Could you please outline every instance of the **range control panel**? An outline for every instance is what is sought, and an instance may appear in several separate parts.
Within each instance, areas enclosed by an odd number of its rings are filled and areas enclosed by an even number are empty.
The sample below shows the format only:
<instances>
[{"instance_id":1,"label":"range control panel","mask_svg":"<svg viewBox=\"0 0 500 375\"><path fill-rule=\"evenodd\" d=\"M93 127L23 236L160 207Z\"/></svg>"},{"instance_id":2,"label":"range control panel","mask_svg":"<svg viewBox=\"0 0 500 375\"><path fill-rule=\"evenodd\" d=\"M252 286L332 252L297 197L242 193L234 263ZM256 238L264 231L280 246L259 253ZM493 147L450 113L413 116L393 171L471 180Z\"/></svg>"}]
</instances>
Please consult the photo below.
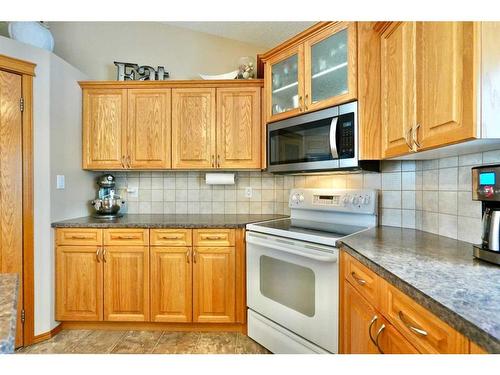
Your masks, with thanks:
<instances>
[{"instance_id":1,"label":"range control panel","mask_svg":"<svg viewBox=\"0 0 500 375\"><path fill-rule=\"evenodd\" d=\"M491 165L487 166L476 167L472 168L472 194L474 200L489 201L500 201L500 165Z\"/></svg>"},{"instance_id":2,"label":"range control panel","mask_svg":"<svg viewBox=\"0 0 500 375\"><path fill-rule=\"evenodd\" d=\"M378 194L376 190L327 189L293 189L290 194L289 201L289 208L316 210L323 210L368 213L376 213L377 209L377 198Z\"/></svg>"}]
</instances>

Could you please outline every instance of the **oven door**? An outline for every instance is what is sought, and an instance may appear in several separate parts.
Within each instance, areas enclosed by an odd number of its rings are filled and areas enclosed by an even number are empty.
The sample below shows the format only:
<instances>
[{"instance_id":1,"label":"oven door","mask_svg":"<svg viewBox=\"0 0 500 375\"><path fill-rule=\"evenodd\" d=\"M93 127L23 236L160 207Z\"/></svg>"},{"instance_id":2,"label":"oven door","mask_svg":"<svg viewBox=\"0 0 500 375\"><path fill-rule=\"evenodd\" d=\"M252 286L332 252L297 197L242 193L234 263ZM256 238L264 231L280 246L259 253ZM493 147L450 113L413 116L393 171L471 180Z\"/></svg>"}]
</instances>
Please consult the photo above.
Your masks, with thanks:
<instances>
[{"instance_id":1,"label":"oven door","mask_svg":"<svg viewBox=\"0 0 500 375\"><path fill-rule=\"evenodd\" d=\"M247 232L246 238L247 246L247 303L249 308L292 332L332 353L337 353L338 339L338 249L275 236L252 232Z\"/></svg>"},{"instance_id":2,"label":"oven door","mask_svg":"<svg viewBox=\"0 0 500 375\"><path fill-rule=\"evenodd\" d=\"M331 170L358 167L357 157L356 112L358 105L354 102L342 106L338 106L273 123L268 124L268 171L277 173Z\"/></svg>"}]
</instances>

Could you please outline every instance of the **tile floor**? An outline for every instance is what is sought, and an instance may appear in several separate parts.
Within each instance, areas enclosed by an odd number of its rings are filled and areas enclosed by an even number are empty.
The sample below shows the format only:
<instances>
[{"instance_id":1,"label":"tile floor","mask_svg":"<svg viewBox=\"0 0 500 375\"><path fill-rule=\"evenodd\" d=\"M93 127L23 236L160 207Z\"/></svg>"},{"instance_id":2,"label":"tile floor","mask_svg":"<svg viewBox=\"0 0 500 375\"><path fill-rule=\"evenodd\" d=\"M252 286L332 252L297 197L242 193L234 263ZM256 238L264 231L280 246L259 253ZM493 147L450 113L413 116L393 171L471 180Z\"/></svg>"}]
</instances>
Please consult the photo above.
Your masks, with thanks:
<instances>
[{"instance_id":1,"label":"tile floor","mask_svg":"<svg viewBox=\"0 0 500 375\"><path fill-rule=\"evenodd\" d=\"M270 352L248 337L240 333L224 333L186 332L144 331L115 331L93 330L64 330L54 337L44 342L20 349L16 353L35 354L102 354L115 353L146 354L269 354Z\"/></svg>"}]
</instances>

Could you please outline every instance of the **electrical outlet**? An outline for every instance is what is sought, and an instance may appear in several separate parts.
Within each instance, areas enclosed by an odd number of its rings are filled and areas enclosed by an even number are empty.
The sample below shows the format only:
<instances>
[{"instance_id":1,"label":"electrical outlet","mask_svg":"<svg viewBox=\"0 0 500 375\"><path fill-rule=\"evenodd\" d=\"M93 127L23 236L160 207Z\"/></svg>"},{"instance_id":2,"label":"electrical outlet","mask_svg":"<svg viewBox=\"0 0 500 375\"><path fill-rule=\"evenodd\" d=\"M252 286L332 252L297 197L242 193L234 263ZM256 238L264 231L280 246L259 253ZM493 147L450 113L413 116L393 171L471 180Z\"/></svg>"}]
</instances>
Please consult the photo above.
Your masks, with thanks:
<instances>
[{"instance_id":1,"label":"electrical outlet","mask_svg":"<svg viewBox=\"0 0 500 375\"><path fill-rule=\"evenodd\" d=\"M65 176L63 175L57 175L56 178L56 189L65 189Z\"/></svg>"},{"instance_id":2,"label":"electrical outlet","mask_svg":"<svg viewBox=\"0 0 500 375\"><path fill-rule=\"evenodd\" d=\"M252 198L253 192L253 191L252 187L245 187L245 198Z\"/></svg>"}]
</instances>

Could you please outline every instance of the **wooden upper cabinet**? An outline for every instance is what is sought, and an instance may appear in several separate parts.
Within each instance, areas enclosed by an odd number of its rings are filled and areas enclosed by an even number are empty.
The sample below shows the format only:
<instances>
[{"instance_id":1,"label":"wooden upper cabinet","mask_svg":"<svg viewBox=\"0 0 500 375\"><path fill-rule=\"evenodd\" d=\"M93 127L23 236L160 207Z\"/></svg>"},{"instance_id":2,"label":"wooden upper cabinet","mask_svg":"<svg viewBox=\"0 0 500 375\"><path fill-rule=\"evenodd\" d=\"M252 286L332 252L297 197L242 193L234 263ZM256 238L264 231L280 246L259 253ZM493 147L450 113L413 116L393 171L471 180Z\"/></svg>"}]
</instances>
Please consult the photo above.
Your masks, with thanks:
<instances>
[{"instance_id":1,"label":"wooden upper cabinet","mask_svg":"<svg viewBox=\"0 0 500 375\"><path fill-rule=\"evenodd\" d=\"M192 276L191 247L151 247L151 321L158 322L192 322Z\"/></svg>"},{"instance_id":2,"label":"wooden upper cabinet","mask_svg":"<svg viewBox=\"0 0 500 375\"><path fill-rule=\"evenodd\" d=\"M132 89L128 91L128 120L127 135L128 143L127 164L128 168L139 169L167 169L171 167L171 89Z\"/></svg>"},{"instance_id":3,"label":"wooden upper cabinet","mask_svg":"<svg viewBox=\"0 0 500 375\"><path fill-rule=\"evenodd\" d=\"M303 45L297 45L282 51L270 58L265 65L265 78L264 82L265 86L267 105L266 103L267 117L267 122L274 121L294 116L300 113L304 110L304 77L303 79L304 66Z\"/></svg>"},{"instance_id":4,"label":"wooden upper cabinet","mask_svg":"<svg viewBox=\"0 0 500 375\"><path fill-rule=\"evenodd\" d=\"M172 169L182 169L197 168L202 169L215 167L216 141L216 92L215 88L183 88L172 90Z\"/></svg>"},{"instance_id":5,"label":"wooden upper cabinet","mask_svg":"<svg viewBox=\"0 0 500 375\"><path fill-rule=\"evenodd\" d=\"M304 84L305 94L304 99L306 111L312 111L351 101L357 97L357 31L355 22L336 22L304 41Z\"/></svg>"},{"instance_id":6,"label":"wooden upper cabinet","mask_svg":"<svg viewBox=\"0 0 500 375\"><path fill-rule=\"evenodd\" d=\"M218 88L217 91L217 167L222 168L260 168L261 164L261 132L260 93L261 89L258 87L250 87L248 88Z\"/></svg>"},{"instance_id":7,"label":"wooden upper cabinet","mask_svg":"<svg viewBox=\"0 0 500 375\"><path fill-rule=\"evenodd\" d=\"M104 320L109 321L149 321L149 248L146 246L110 246L103 249L104 279Z\"/></svg>"},{"instance_id":8,"label":"wooden upper cabinet","mask_svg":"<svg viewBox=\"0 0 500 375\"><path fill-rule=\"evenodd\" d=\"M56 319L66 321L98 321L103 320L103 296L102 292L103 280L103 270L102 263L99 257L99 251L102 249L98 246L57 246L56 251Z\"/></svg>"},{"instance_id":9,"label":"wooden upper cabinet","mask_svg":"<svg viewBox=\"0 0 500 375\"><path fill-rule=\"evenodd\" d=\"M395 22L383 34L381 38L381 92L382 148L383 152L382 157L388 158L406 154L412 150L412 130L416 122L416 22Z\"/></svg>"},{"instance_id":10,"label":"wooden upper cabinet","mask_svg":"<svg viewBox=\"0 0 500 375\"><path fill-rule=\"evenodd\" d=\"M124 169L124 164L126 141L125 128L121 125L126 122L127 116L127 90L123 89L85 89L83 92L83 169Z\"/></svg>"},{"instance_id":11,"label":"wooden upper cabinet","mask_svg":"<svg viewBox=\"0 0 500 375\"><path fill-rule=\"evenodd\" d=\"M235 322L235 247L195 247L193 255L193 322L230 323Z\"/></svg>"},{"instance_id":12,"label":"wooden upper cabinet","mask_svg":"<svg viewBox=\"0 0 500 375\"><path fill-rule=\"evenodd\" d=\"M357 99L357 28L355 22L325 22L315 25L292 39L275 48L262 56L265 63L265 73L266 121L271 122L294 116L301 113L312 111L351 101Z\"/></svg>"},{"instance_id":13,"label":"wooden upper cabinet","mask_svg":"<svg viewBox=\"0 0 500 375\"><path fill-rule=\"evenodd\" d=\"M418 113L417 117L419 126L416 135L422 149L459 142L476 136L476 128L474 116L474 81L475 77L474 60L474 26L472 22L418 22L417 27L417 47Z\"/></svg>"}]
</instances>

